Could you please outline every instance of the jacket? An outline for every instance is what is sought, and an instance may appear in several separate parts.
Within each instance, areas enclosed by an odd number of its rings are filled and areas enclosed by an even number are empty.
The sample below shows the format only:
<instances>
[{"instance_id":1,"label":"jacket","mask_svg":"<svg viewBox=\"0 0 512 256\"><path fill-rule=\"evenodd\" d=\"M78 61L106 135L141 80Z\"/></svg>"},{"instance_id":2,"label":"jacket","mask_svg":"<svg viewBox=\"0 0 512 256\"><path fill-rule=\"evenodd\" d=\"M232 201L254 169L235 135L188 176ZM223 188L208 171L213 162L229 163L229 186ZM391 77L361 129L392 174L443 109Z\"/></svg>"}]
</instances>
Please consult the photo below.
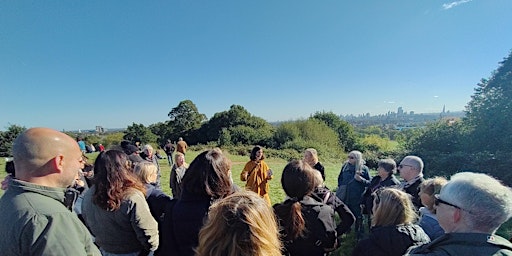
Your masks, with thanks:
<instances>
[{"instance_id":1,"label":"jacket","mask_svg":"<svg viewBox=\"0 0 512 256\"><path fill-rule=\"evenodd\" d=\"M340 236L346 232L350 231L350 228L355 221L355 217L348 207L348 206L343 203L339 198L326 187L317 187L310 196L318 202L324 203L332 207L339 217L340 221L336 228L337 236Z\"/></svg>"},{"instance_id":2,"label":"jacket","mask_svg":"<svg viewBox=\"0 0 512 256\"><path fill-rule=\"evenodd\" d=\"M432 241L443 235L445 233L438 221L436 214L435 214L431 212L425 207L421 207L420 210L420 216L421 216L419 220L418 225L422 227Z\"/></svg>"},{"instance_id":3,"label":"jacket","mask_svg":"<svg viewBox=\"0 0 512 256\"><path fill-rule=\"evenodd\" d=\"M193 249L198 246L198 238L199 232L207 215L211 203L211 199L209 196L201 195L197 195L190 193L185 189L182 194L182 196L179 200L174 199L167 205L161 230L161 239L162 243L161 247L157 250L156 255L160 255L165 256L169 255L184 256L193 256L194 252Z\"/></svg>"},{"instance_id":4,"label":"jacket","mask_svg":"<svg viewBox=\"0 0 512 256\"><path fill-rule=\"evenodd\" d=\"M264 160L256 161L252 161L247 162L242 171L240 176L242 181L246 181L246 188L247 190L255 192L266 200L269 206L271 206L271 201L269 195L269 190L270 190L268 181L273 178L272 174L269 175L269 167Z\"/></svg>"},{"instance_id":5,"label":"jacket","mask_svg":"<svg viewBox=\"0 0 512 256\"><path fill-rule=\"evenodd\" d=\"M361 198L361 204L364 206L363 211L364 214L371 214L371 213L373 206L373 199L372 193L379 189L379 188L396 186L400 184L399 180L394 176L396 175L390 174L386 179L382 180L382 178L378 175L372 178L370 184L366 189Z\"/></svg>"},{"instance_id":6,"label":"jacket","mask_svg":"<svg viewBox=\"0 0 512 256\"><path fill-rule=\"evenodd\" d=\"M93 243L92 238L88 230L78 218L76 214L67 209L64 204L65 196L65 188L53 188L13 179L9 182L9 188L0 199L0 244L0 251L2 255L102 255Z\"/></svg>"},{"instance_id":7,"label":"jacket","mask_svg":"<svg viewBox=\"0 0 512 256\"><path fill-rule=\"evenodd\" d=\"M420 246L413 247L404 255L428 255L437 256L460 255L482 256L503 255L512 255L512 243L505 239L497 235L477 233L447 233L430 243Z\"/></svg>"},{"instance_id":8,"label":"jacket","mask_svg":"<svg viewBox=\"0 0 512 256\"><path fill-rule=\"evenodd\" d=\"M121 204L120 208L115 211L107 211L94 204L92 200L96 187L92 186L85 194L82 204L82 215L87 225L95 237L95 241L99 247L107 252L119 254L126 253L131 253L141 251L155 251L159 244L159 235L157 223L151 214L149 207L142 192L134 189L125 197Z\"/></svg>"},{"instance_id":9,"label":"jacket","mask_svg":"<svg viewBox=\"0 0 512 256\"><path fill-rule=\"evenodd\" d=\"M428 235L424 232L422 228L414 224L400 224L402 225L379 227L372 228L369 238L360 241L353 250L352 255L357 256L400 256L404 254L410 246L426 244L430 242Z\"/></svg>"},{"instance_id":10,"label":"jacket","mask_svg":"<svg viewBox=\"0 0 512 256\"><path fill-rule=\"evenodd\" d=\"M172 198L156 187L155 185L151 184L145 184L146 192L146 200L148 204L151 213L154 218L157 222L160 222L164 213L165 209L165 207L167 204Z\"/></svg>"},{"instance_id":11,"label":"jacket","mask_svg":"<svg viewBox=\"0 0 512 256\"><path fill-rule=\"evenodd\" d=\"M362 172L361 176L362 180L358 181L354 178L355 172L355 166L347 162L342 167L340 173L338 177L338 190L342 185L346 185L346 194L345 198L340 198L350 209L356 218L361 216L360 201L365 189L370 183L370 176L368 167L362 166L361 172Z\"/></svg>"},{"instance_id":12,"label":"jacket","mask_svg":"<svg viewBox=\"0 0 512 256\"><path fill-rule=\"evenodd\" d=\"M276 204L273 207L279 222L284 242L285 255L296 256L302 255L307 256L324 255L326 251L332 250L337 246L336 231L335 232L336 226L334 218L334 211L332 207L316 200L306 195L300 202L301 206L301 211L305 220L306 231L304 237L299 237L293 240L288 238L284 227L293 220L290 219L290 200L285 201L284 203Z\"/></svg>"}]
</instances>

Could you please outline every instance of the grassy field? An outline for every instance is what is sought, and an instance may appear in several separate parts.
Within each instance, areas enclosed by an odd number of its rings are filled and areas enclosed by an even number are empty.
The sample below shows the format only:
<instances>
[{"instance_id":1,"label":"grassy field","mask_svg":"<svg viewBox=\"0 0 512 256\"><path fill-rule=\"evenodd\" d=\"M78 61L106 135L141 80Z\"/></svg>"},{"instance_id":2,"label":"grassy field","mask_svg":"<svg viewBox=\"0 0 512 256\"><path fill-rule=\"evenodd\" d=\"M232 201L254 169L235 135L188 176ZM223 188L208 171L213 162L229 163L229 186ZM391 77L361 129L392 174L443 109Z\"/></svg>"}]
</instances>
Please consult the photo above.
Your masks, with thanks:
<instances>
[{"instance_id":1,"label":"grassy field","mask_svg":"<svg viewBox=\"0 0 512 256\"><path fill-rule=\"evenodd\" d=\"M285 194L280 184L281 174L287 162L285 160L277 158L267 158L266 161L274 173L274 178L270 182L270 197L273 204L283 201ZM232 162L232 173L234 182L242 188L245 186L245 182L240 181L240 174L245 164L249 160L248 156L233 155L226 153L228 157ZM345 159L341 159L337 162L321 162L325 165L326 185L333 190L337 184L337 178L342 163ZM171 195L171 191L169 186L170 168L166 158L159 160L161 171L161 175L162 190L167 194ZM356 242L352 234L349 234L345 236L344 235L341 247L330 255L332 256L339 255L349 255ZM512 237L512 221L510 220L506 223L505 223L497 233L507 238ZM5 158L0 158L0 181L6 176L5 167ZM188 151L186 155L186 162L189 163L202 151ZM89 158L89 162L93 163L98 154L98 153L86 154ZM5 192L0 190L0 191L0 197ZM373 170L371 174L375 174Z\"/></svg>"}]
</instances>

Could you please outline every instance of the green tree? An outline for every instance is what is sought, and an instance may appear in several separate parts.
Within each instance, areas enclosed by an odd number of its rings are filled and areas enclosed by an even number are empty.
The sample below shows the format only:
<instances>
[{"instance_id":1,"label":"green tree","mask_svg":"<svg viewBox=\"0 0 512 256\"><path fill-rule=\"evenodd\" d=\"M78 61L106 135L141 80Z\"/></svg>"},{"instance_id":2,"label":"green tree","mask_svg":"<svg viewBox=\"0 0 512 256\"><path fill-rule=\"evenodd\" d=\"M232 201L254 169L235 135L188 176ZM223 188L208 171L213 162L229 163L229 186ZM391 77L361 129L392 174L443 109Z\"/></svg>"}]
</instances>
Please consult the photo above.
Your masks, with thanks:
<instances>
[{"instance_id":1,"label":"green tree","mask_svg":"<svg viewBox=\"0 0 512 256\"><path fill-rule=\"evenodd\" d=\"M0 156L4 157L8 156L12 156L12 148L13 142L19 134L20 134L26 130L26 128L21 126L15 125L10 125L6 131L4 132L0 132Z\"/></svg>"},{"instance_id":2,"label":"green tree","mask_svg":"<svg viewBox=\"0 0 512 256\"><path fill-rule=\"evenodd\" d=\"M353 126L349 123L343 120L337 115L332 112L316 112L311 118L317 119L322 121L326 123L329 127L338 133L340 146L346 151L353 150L356 144L357 140L354 130Z\"/></svg>"},{"instance_id":3,"label":"green tree","mask_svg":"<svg viewBox=\"0 0 512 256\"><path fill-rule=\"evenodd\" d=\"M124 133L123 139L128 140L133 142L138 141L139 141L143 144L152 143L156 143L157 139L156 135L152 133L150 129L142 124L140 124L132 123L132 125L127 127L127 129Z\"/></svg>"},{"instance_id":4,"label":"green tree","mask_svg":"<svg viewBox=\"0 0 512 256\"><path fill-rule=\"evenodd\" d=\"M168 114L170 120L169 124L171 127L173 134L178 134L178 136L184 136L189 133L197 129L199 129L203 122L207 121L206 115L199 113L197 108L195 104L190 100L184 100L179 103L177 107L173 108Z\"/></svg>"},{"instance_id":5,"label":"green tree","mask_svg":"<svg viewBox=\"0 0 512 256\"><path fill-rule=\"evenodd\" d=\"M273 135L274 129L270 124L263 119L252 115L246 109L239 105L232 105L228 111L219 112L214 114L212 118L200 128L200 131L197 136L201 138L199 142L204 143L213 141L221 143L238 144L245 144L252 145L256 144L264 146L268 145ZM230 142L226 142L226 138L230 138ZM222 139L219 138L222 134Z\"/></svg>"},{"instance_id":6,"label":"green tree","mask_svg":"<svg viewBox=\"0 0 512 256\"><path fill-rule=\"evenodd\" d=\"M474 152L485 150L493 152L497 150L508 151L512 148L512 52L500 64L498 68L489 79L482 79L475 90L475 93L466 107L466 114L465 121L471 134L470 143L469 147Z\"/></svg>"}]
</instances>

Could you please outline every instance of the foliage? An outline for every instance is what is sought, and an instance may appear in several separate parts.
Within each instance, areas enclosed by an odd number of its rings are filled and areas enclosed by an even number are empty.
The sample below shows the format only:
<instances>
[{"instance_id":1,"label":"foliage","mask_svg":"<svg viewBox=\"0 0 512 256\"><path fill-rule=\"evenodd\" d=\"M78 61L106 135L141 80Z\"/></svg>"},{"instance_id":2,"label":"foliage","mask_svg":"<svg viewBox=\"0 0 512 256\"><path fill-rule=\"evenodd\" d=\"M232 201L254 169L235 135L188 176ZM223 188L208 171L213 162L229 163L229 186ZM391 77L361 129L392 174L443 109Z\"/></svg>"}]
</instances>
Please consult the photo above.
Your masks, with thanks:
<instances>
[{"instance_id":1,"label":"foliage","mask_svg":"<svg viewBox=\"0 0 512 256\"><path fill-rule=\"evenodd\" d=\"M123 139L133 142L138 141L142 143L140 144L155 143L158 139L156 135L152 133L150 129L142 124L138 124L132 123L132 125L127 127L127 131L126 129L125 134L123 137Z\"/></svg>"},{"instance_id":2,"label":"foliage","mask_svg":"<svg viewBox=\"0 0 512 256\"><path fill-rule=\"evenodd\" d=\"M10 125L6 131L4 132L0 131L0 157L12 156L12 145L17 136L27 129L26 128L21 126L15 125Z\"/></svg>"},{"instance_id":3,"label":"foliage","mask_svg":"<svg viewBox=\"0 0 512 256\"><path fill-rule=\"evenodd\" d=\"M205 143L209 141L215 141L219 143L219 145L244 144L252 145L257 144L264 146L268 145L273 135L273 127L263 119L252 115L244 108L238 105L232 105L228 111L216 113L214 115L208 122L204 123L196 134L199 143Z\"/></svg>"},{"instance_id":4,"label":"foliage","mask_svg":"<svg viewBox=\"0 0 512 256\"><path fill-rule=\"evenodd\" d=\"M324 122L317 119L309 119L307 120L291 121L282 123L278 126L274 135L273 144L275 149L292 149L298 152L302 152L307 148L311 147L316 149L321 156L328 158L334 158L339 156L339 154L342 150L338 143L339 141L338 134L333 130Z\"/></svg>"},{"instance_id":5,"label":"foliage","mask_svg":"<svg viewBox=\"0 0 512 256\"><path fill-rule=\"evenodd\" d=\"M350 150L354 149L357 139L352 125L346 121L343 120L337 115L332 112L317 112L310 118L320 120L325 123L338 134L340 146L346 151L350 151Z\"/></svg>"},{"instance_id":6,"label":"foliage","mask_svg":"<svg viewBox=\"0 0 512 256\"><path fill-rule=\"evenodd\" d=\"M102 144L106 147L104 148L108 148L119 145L123 139L124 133L122 132L117 132L115 133L110 133L106 135L103 139L103 143Z\"/></svg>"},{"instance_id":7,"label":"foliage","mask_svg":"<svg viewBox=\"0 0 512 256\"><path fill-rule=\"evenodd\" d=\"M500 65L489 79L482 79L475 89L475 93L466 108L466 117L460 122L439 122L426 127L406 142L407 153L420 156L425 162L426 175L431 176L437 175L449 176L462 170L468 170L487 173L500 179L507 184L512 184L512 175L508 170L512 163L512 154L510 150L512 146L512 96L512 52Z\"/></svg>"},{"instance_id":8,"label":"foliage","mask_svg":"<svg viewBox=\"0 0 512 256\"><path fill-rule=\"evenodd\" d=\"M489 79L482 79L466 108L466 116L465 121L471 131L470 138L472 151L476 151L487 150L491 151L500 150L510 150L512 146L512 51L508 57L503 60L498 68Z\"/></svg>"},{"instance_id":9,"label":"foliage","mask_svg":"<svg viewBox=\"0 0 512 256\"><path fill-rule=\"evenodd\" d=\"M206 115L199 113L197 108L195 104L190 100L184 100L179 103L178 106L173 108L168 114L168 116L170 119L169 125L172 133L184 137L189 133L197 129L207 120Z\"/></svg>"}]
</instances>

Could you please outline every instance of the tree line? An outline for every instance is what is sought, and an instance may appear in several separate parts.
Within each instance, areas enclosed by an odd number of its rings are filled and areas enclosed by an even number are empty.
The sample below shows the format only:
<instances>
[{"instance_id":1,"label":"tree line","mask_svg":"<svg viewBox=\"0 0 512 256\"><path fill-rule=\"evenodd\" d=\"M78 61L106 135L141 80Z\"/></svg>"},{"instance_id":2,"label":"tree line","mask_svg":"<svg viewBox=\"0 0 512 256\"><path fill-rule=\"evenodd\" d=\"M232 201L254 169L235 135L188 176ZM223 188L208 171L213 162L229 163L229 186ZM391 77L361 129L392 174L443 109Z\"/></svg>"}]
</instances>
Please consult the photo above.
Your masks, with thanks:
<instances>
[{"instance_id":1,"label":"tree line","mask_svg":"<svg viewBox=\"0 0 512 256\"><path fill-rule=\"evenodd\" d=\"M478 83L465 111L465 117L459 120L440 120L418 129L400 131L392 130L384 126L374 126L363 128L356 128L333 112L316 112L306 119L271 124L262 118L252 115L241 105L232 105L228 110L216 113L209 119L197 109L196 105L190 100L183 100L168 113L168 120L146 126L135 123L127 127L125 131L111 134L89 135L84 138L88 143L103 143L106 147L119 144L121 140L137 141L163 146L168 139L175 141L181 136L191 145L205 145L221 147L234 153L246 154L252 145L260 145L267 148L267 154L286 159L299 158L303 149L311 147L316 148L323 159L341 159L349 150L358 150L364 153L369 167L374 167L380 158L390 157L398 161L405 155L412 154L420 156L425 161L425 172L427 176L447 176L463 170L488 173L512 185L512 173L508 172L508 167L512 165L512 100L512 53L499 63L499 67L487 79L483 79ZM10 156L13 139L26 128L12 124L5 132L0 132L0 156ZM78 134L68 134L74 137Z\"/></svg>"}]
</instances>

